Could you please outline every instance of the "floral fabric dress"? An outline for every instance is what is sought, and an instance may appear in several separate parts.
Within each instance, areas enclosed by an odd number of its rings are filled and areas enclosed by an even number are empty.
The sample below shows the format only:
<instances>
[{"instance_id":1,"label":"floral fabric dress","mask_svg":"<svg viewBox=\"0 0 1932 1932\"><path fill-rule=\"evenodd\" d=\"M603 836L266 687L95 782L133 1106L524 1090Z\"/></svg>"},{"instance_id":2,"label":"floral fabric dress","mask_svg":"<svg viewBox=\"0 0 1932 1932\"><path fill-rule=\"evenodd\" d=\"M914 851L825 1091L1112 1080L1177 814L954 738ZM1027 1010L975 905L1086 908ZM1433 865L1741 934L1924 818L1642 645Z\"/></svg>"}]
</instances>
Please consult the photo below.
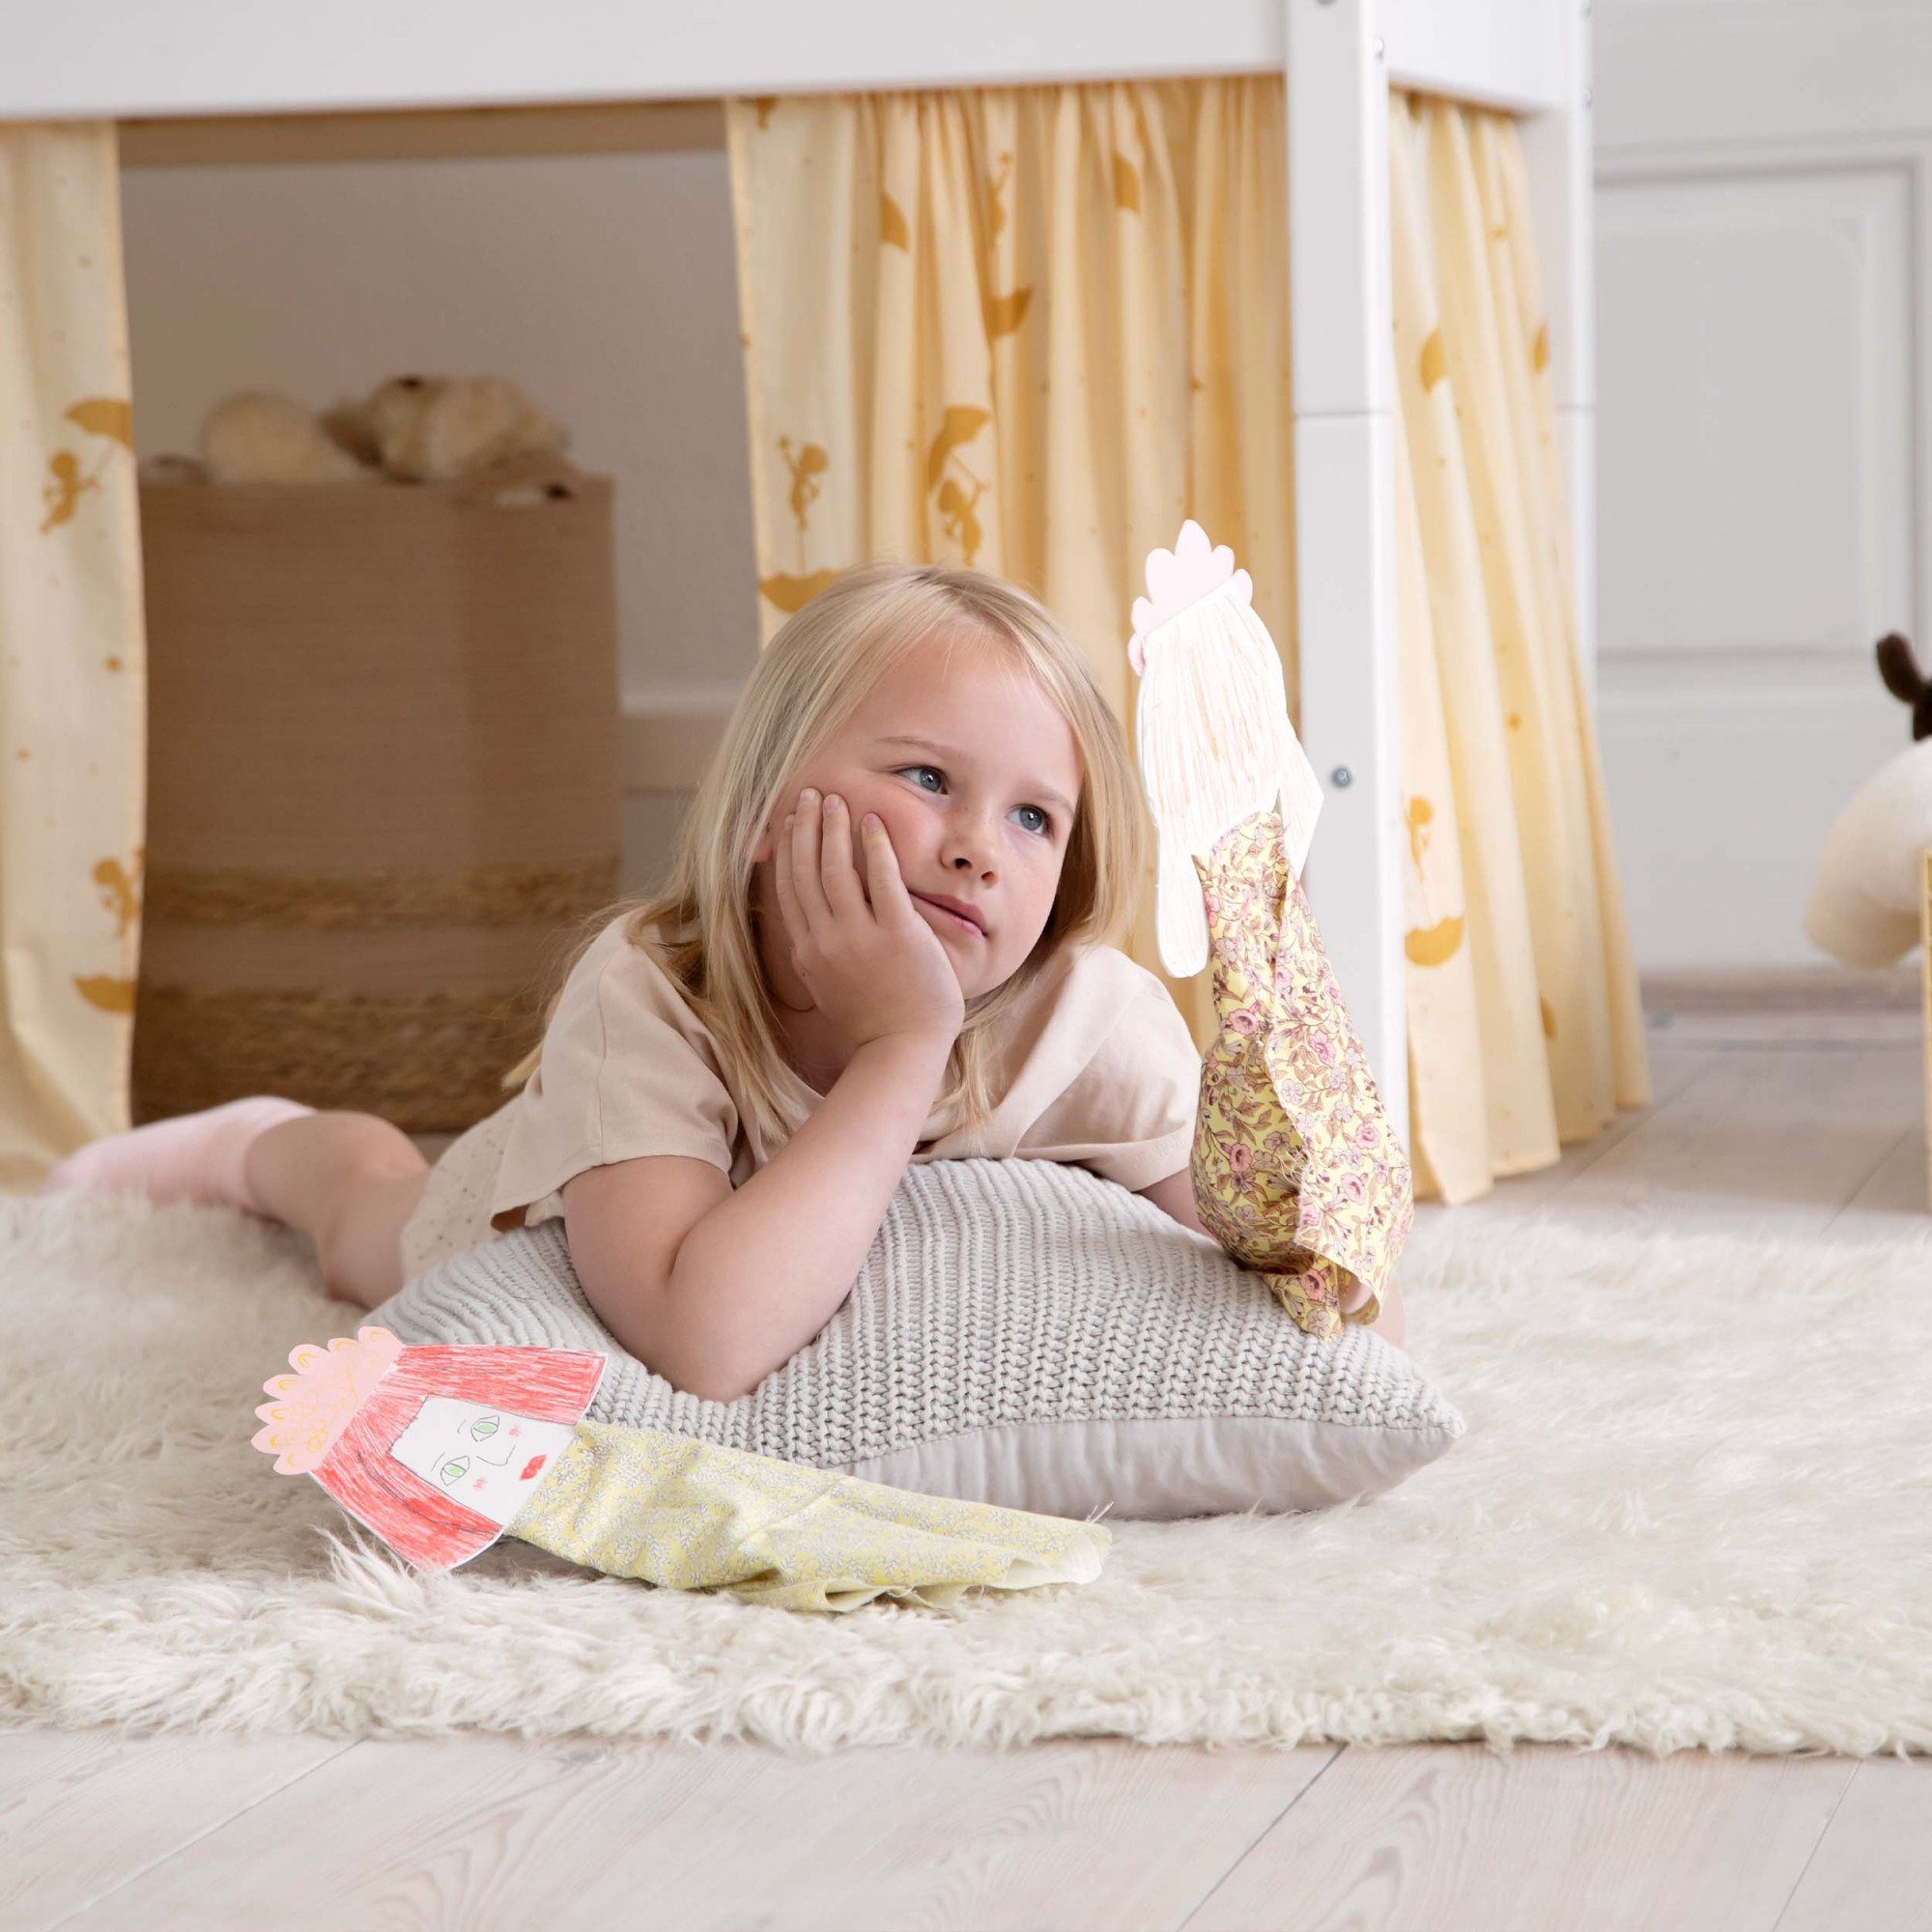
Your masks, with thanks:
<instances>
[{"instance_id":1,"label":"floral fabric dress","mask_svg":"<svg viewBox=\"0 0 1932 1932\"><path fill-rule=\"evenodd\" d=\"M1207 911L1217 1033L1204 1059L1191 1165L1196 1202L1204 1225L1236 1260L1261 1273L1299 1326L1316 1337L1336 1338L1345 1322L1372 1323L1413 1223L1412 1175L1407 1158L1390 1125L1298 880L1289 870L1278 811L1254 812L1216 840L1207 861L1195 857Z\"/></svg>"}]
</instances>

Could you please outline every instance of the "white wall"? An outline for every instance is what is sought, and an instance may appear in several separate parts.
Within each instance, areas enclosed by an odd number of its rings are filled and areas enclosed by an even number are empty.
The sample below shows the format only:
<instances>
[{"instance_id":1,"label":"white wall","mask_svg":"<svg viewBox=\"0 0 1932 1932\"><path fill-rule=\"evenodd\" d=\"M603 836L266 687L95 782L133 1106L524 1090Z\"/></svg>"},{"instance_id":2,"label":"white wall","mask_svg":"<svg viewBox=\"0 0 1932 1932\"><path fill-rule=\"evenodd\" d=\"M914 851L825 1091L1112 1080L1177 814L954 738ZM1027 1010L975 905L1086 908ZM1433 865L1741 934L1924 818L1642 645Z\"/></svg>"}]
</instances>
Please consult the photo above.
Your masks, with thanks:
<instances>
[{"instance_id":1,"label":"white wall","mask_svg":"<svg viewBox=\"0 0 1932 1932\"><path fill-rule=\"evenodd\" d=\"M1908 712L1882 691L1871 647L1887 629L1903 629L1932 665L1932 636L1923 635L1932 551L1919 534L1932 407L1926 300L1932 265L1924 185L1932 152L1932 10L1837 0L1597 0L1596 18L1600 726L1638 961L1651 966L1827 964L1799 925L1822 838L1834 813L1875 766L1911 743Z\"/></svg>"},{"instance_id":2,"label":"white wall","mask_svg":"<svg viewBox=\"0 0 1932 1932\"><path fill-rule=\"evenodd\" d=\"M122 183L139 453L190 449L207 406L237 387L275 387L318 407L397 373L498 373L515 379L572 432L572 459L614 478L621 679L627 712L727 706L754 658L756 602L728 185L722 150L633 156L125 169ZM639 787L626 797L625 890L632 890L661 863L677 801Z\"/></svg>"}]
</instances>

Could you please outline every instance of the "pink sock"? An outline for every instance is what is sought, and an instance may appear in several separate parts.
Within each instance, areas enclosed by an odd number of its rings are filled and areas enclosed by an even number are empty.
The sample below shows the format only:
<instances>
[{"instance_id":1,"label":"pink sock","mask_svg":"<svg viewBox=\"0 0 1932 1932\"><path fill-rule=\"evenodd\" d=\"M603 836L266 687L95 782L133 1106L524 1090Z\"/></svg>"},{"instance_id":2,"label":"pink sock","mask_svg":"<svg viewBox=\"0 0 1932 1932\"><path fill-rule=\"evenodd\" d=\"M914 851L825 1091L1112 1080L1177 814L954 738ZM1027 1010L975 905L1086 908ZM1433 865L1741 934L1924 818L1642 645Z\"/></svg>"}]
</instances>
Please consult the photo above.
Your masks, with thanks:
<instances>
[{"instance_id":1,"label":"pink sock","mask_svg":"<svg viewBox=\"0 0 1932 1932\"><path fill-rule=\"evenodd\" d=\"M278 1096L259 1095L235 1100L207 1110L154 1122L91 1142L57 1166L37 1190L43 1194L76 1188L139 1193L159 1203L185 1201L208 1205L232 1205L260 1214L263 1210L251 1197L244 1181L244 1159L249 1145L268 1127L317 1110Z\"/></svg>"}]
</instances>

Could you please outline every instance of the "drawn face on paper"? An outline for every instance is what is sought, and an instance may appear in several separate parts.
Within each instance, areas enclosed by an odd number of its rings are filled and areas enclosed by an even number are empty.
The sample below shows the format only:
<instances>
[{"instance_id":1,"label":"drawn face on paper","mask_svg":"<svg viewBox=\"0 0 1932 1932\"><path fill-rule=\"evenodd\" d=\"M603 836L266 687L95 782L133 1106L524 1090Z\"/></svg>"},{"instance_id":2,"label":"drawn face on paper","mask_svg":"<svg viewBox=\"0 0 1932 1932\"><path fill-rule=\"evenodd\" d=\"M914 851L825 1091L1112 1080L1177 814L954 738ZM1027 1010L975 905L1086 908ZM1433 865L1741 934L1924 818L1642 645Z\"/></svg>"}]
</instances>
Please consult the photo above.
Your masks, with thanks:
<instances>
[{"instance_id":1,"label":"drawn face on paper","mask_svg":"<svg viewBox=\"0 0 1932 1932\"><path fill-rule=\"evenodd\" d=\"M394 1444L389 1454L433 1486L492 1521L505 1527L553 1468L575 1434L574 1425L545 1421L469 1401L437 1396L426 1398L420 1410Z\"/></svg>"}]
</instances>

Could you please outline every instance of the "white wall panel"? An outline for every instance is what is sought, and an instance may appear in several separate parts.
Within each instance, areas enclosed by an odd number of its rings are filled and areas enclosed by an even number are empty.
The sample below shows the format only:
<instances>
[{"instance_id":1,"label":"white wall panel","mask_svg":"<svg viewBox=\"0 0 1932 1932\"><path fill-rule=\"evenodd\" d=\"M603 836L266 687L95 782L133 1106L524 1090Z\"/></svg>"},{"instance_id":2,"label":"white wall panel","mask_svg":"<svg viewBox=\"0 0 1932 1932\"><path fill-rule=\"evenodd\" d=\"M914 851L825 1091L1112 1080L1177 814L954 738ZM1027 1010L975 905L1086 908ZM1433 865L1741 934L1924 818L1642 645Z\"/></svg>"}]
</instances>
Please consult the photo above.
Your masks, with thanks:
<instances>
[{"instance_id":1,"label":"white wall panel","mask_svg":"<svg viewBox=\"0 0 1932 1932\"><path fill-rule=\"evenodd\" d=\"M1908 716L1879 685L1870 646L1891 627L1918 638L1932 601L1932 549L1920 534L1932 437L1932 298L1926 185L1932 163L1932 8L1864 0L1598 0L1595 14L1599 399L1599 724L1636 953L1644 967L1824 965L1799 924L1824 834L1842 804L1878 764L1910 743Z\"/></svg>"},{"instance_id":2,"label":"white wall panel","mask_svg":"<svg viewBox=\"0 0 1932 1932\"><path fill-rule=\"evenodd\" d=\"M1932 95L1932 6L1921 0L1596 0L1599 151L1658 153L1674 146L1777 139L1865 139L1877 133L1922 131Z\"/></svg>"},{"instance_id":3,"label":"white wall panel","mask_svg":"<svg viewBox=\"0 0 1932 1932\"><path fill-rule=\"evenodd\" d=\"M1912 602L1910 186L1901 168L1607 183L1599 191L1602 649L1833 649L1862 654L1883 629L1907 623Z\"/></svg>"},{"instance_id":4,"label":"white wall panel","mask_svg":"<svg viewBox=\"0 0 1932 1932\"><path fill-rule=\"evenodd\" d=\"M1883 693L1875 676L1847 676L1843 663L1831 654L1789 654L1774 675L1747 654L1718 652L1661 667L1608 654L1601 662L1601 713L1606 781L1634 944L1640 962L1653 967L1820 966L1832 963L1804 938L1800 923L1827 827L1845 797L1871 769L1910 742L1904 710Z\"/></svg>"}]
</instances>

